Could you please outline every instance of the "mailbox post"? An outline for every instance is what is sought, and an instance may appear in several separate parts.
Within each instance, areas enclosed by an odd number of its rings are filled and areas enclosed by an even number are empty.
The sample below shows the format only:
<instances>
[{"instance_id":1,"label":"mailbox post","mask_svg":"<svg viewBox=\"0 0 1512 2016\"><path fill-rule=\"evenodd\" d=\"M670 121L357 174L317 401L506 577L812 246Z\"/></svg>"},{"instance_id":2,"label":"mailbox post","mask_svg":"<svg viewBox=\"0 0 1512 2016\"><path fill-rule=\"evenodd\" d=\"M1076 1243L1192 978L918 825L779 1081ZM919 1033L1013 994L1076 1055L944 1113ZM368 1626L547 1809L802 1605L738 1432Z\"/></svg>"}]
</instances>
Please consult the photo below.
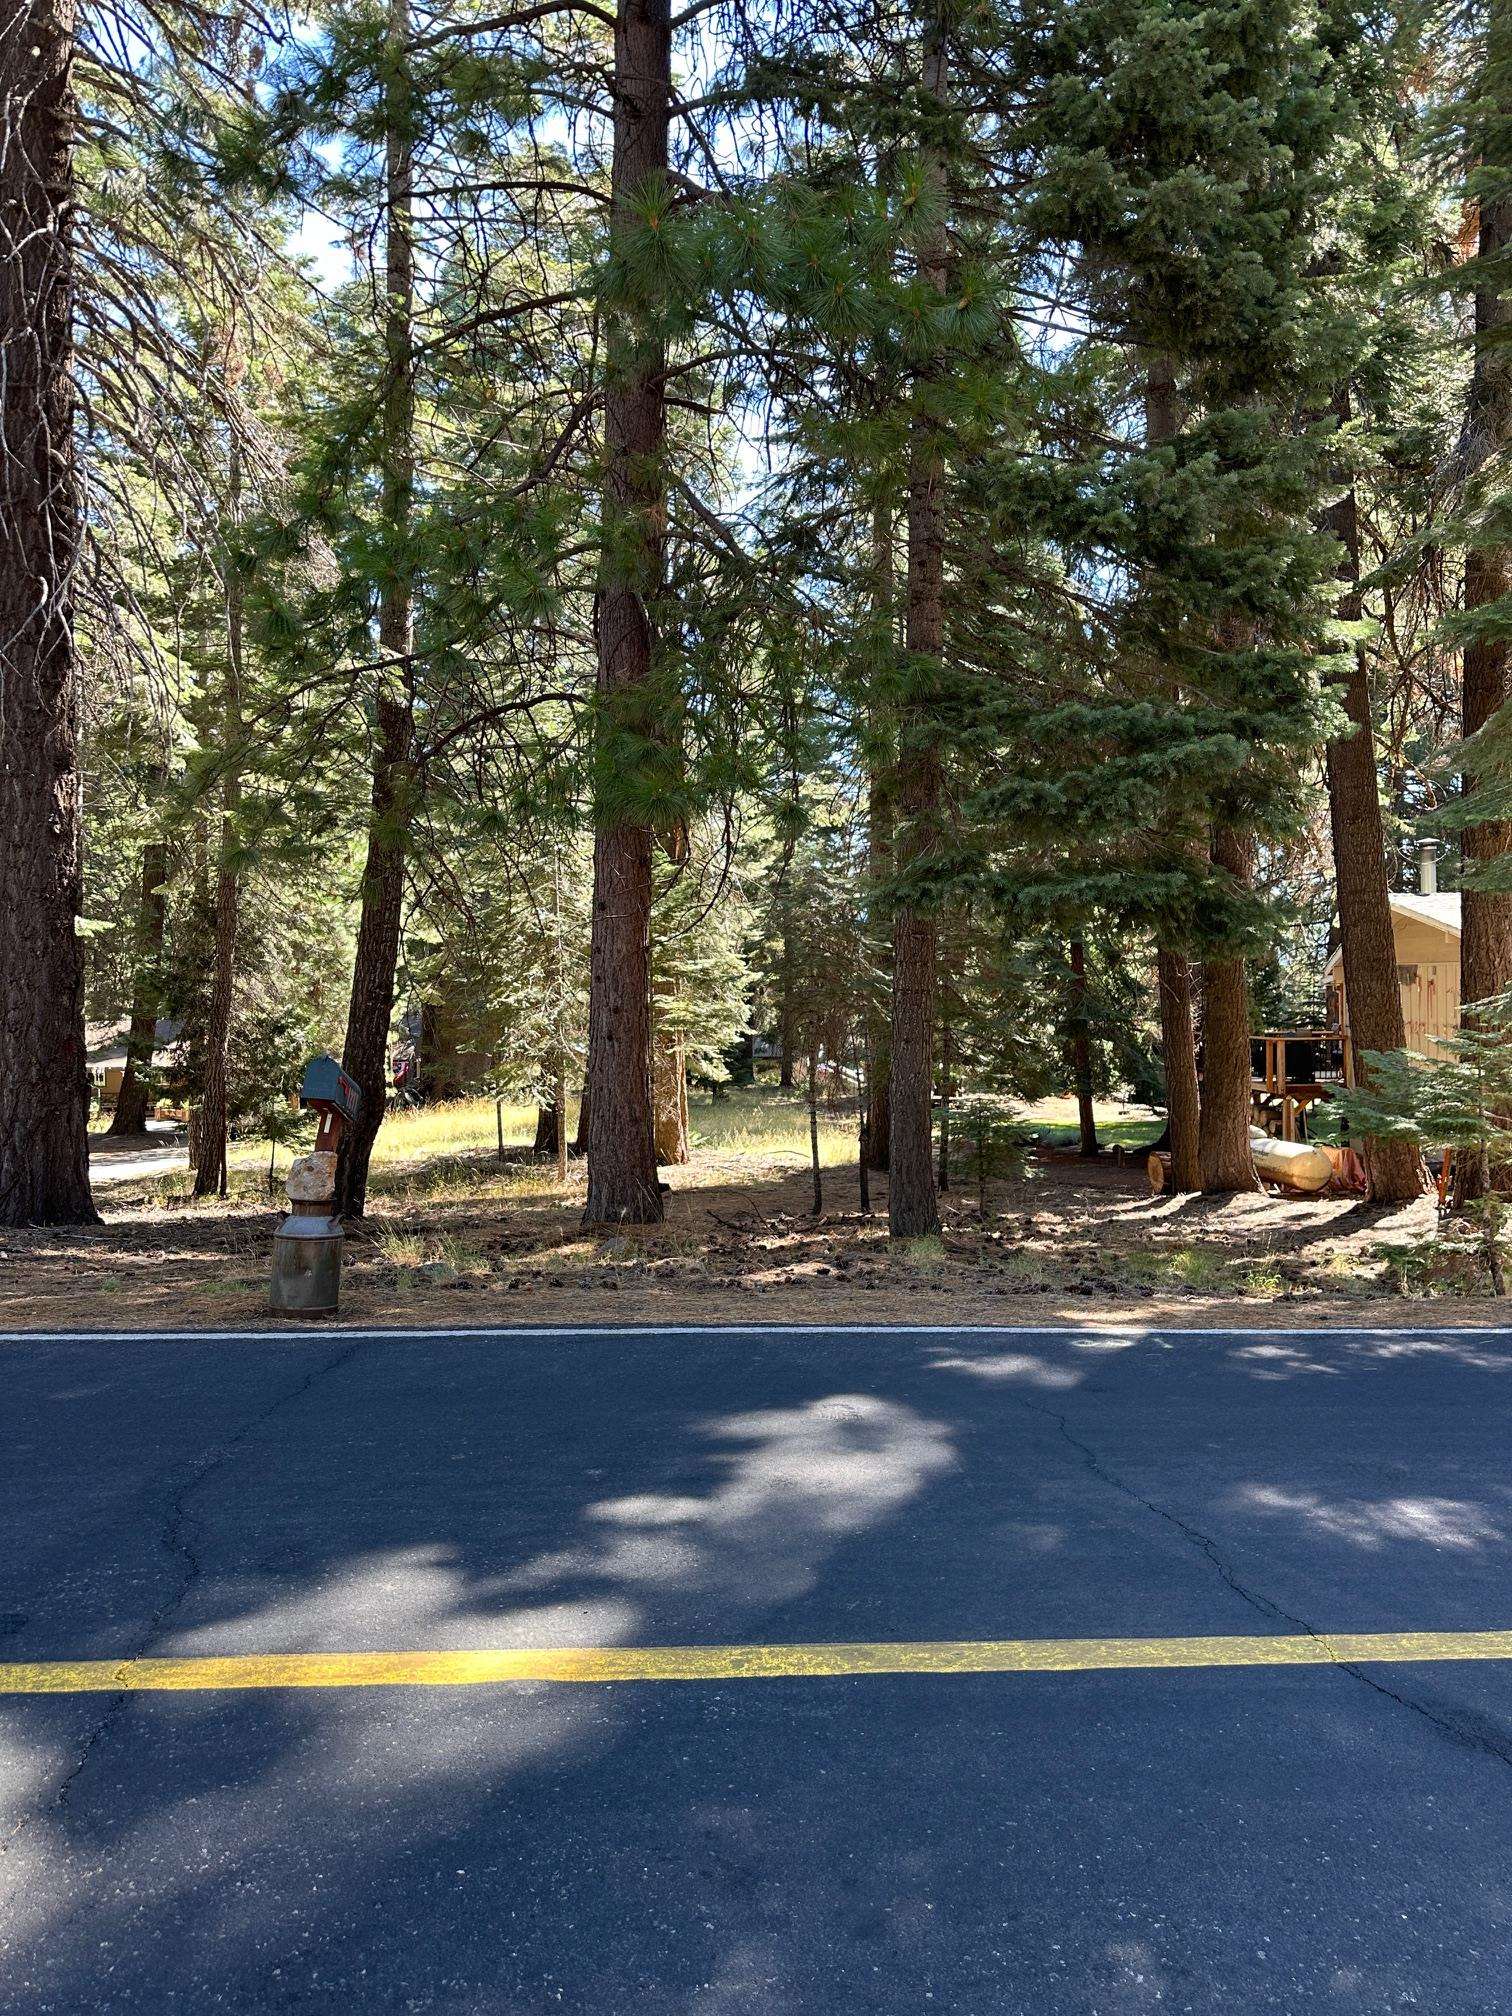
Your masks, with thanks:
<instances>
[{"instance_id":1,"label":"mailbox post","mask_svg":"<svg viewBox=\"0 0 1512 2016\"><path fill-rule=\"evenodd\" d=\"M346 1127L356 1119L361 1106L361 1090L330 1056L320 1056L307 1063L300 1091L300 1107L317 1112L319 1123L313 1151L295 1161L285 1184L291 1211L275 1235L270 1304L275 1311L312 1315L335 1313L338 1307L344 1235L334 1204L339 1149Z\"/></svg>"}]
</instances>

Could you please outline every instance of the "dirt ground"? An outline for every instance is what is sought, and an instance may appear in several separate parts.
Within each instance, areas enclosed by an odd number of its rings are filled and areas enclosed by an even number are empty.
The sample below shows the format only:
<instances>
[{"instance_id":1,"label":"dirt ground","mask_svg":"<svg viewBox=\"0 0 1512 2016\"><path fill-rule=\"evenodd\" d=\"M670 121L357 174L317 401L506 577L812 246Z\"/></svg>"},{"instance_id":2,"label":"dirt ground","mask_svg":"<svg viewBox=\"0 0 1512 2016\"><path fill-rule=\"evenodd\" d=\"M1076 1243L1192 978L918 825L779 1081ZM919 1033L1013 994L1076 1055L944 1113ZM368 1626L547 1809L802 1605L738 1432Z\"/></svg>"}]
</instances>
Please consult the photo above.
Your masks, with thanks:
<instances>
[{"instance_id":1,"label":"dirt ground","mask_svg":"<svg viewBox=\"0 0 1512 2016\"><path fill-rule=\"evenodd\" d=\"M936 1322L1014 1325L1078 1322L1286 1327L1500 1320L1505 1306L1483 1293L1475 1254L1438 1233L1432 1198L1398 1211L1375 1210L1350 1197L1303 1201L1269 1194L1222 1200L1151 1196L1139 1155L1121 1166L1042 1147L1019 1172L990 1183L985 1220L973 1189L945 1198L943 1238L892 1251L886 1236L886 1178L872 1178L871 1214L862 1215L855 1169L827 1168L823 1215L811 1216L810 1178L793 1157L700 1152L692 1166L671 1171L666 1224L615 1236L582 1231L582 1166L556 1191L554 1169L473 1149L384 1190L349 1235L341 1322L354 1326L563 1323ZM0 1329L245 1328L267 1323L267 1279L279 1201L246 1177L231 1201L193 1205L150 1182L113 1184L99 1192L104 1225L85 1231L0 1233Z\"/></svg>"}]
</instances>

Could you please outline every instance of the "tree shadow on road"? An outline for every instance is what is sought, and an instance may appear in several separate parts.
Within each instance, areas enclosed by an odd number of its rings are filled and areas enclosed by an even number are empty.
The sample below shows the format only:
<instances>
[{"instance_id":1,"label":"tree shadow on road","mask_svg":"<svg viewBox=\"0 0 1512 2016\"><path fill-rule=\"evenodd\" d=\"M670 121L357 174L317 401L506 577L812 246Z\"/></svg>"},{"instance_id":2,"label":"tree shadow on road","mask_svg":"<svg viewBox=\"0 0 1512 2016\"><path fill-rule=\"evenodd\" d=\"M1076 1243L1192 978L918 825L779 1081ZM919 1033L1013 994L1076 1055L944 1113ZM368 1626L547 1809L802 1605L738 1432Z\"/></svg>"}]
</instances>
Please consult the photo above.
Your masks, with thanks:
<instances>
[{"instance_id":1,"label":"tree shadow on road","mask_svg":"<svg viewBox=\"0 0 1512 2016\"><path fill-rule=\"evenodd\" d=\"M1284 1379L1246 1344L1130 1328L1098 1334L601 1337L97 1343L12 1352L8 1388L14 1474L11 1659L555 1644L606 1645L1251 1632L1270 1628L1239 1591L1330 1628L1430 1628L1463 1623L1475 1591L1504 1585L1512 1504L1500 1478L1511 1359L1490 1339L1304 1337ZM100 2006L102 1986L155 2007L276 2007L756 2011L921 2006L934 1994L1006 2009L1026 1976L1002 1914L1037 1911L1015 1872L1027 1818L1091 1799L1038 1682L897 1680L102 1696L7 1702L13 1978L63 2010ZM1078 1682L1089 1743L1117 1739L1103 1778L1166 1743L1151 1682L1109 1696L1105 1677ZM1309 1684L1311 1741L1350 1750L1359 1734L1322 1675ZM1160 1905L1160 1821L1140 1805L1140 1852L1113 1877ZM1211 1767L1244 1788L1266 1753L1237 1705L1232 1758ZM1083 1939L1084 1979L1117 1983L1107 1940ZM1045 1847L1032 1887L1076 1880ZM879 1967L902 2002L865 1999Z\"/></svg>"}]
</instances>

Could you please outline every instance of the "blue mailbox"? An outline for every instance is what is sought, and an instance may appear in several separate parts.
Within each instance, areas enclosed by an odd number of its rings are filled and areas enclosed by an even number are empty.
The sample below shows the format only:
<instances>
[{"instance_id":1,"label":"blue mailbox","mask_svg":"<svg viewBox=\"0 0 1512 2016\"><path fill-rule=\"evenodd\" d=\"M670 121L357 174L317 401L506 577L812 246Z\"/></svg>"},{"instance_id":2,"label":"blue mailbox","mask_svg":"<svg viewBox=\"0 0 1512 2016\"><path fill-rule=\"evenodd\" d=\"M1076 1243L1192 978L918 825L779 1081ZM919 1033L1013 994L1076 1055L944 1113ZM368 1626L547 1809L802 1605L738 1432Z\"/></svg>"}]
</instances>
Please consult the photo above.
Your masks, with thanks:
<instances>
[{"instance_id":1,"label":"blue mailbox","mask_svg":"<svg viewBox=\"0 0 1512 2016\"><path fill-rule=\"evenodd\" d=\"M300 1107L317 1110L324 1116L328 1114L343 1122L356 1119L362 1103L361 1090L354 1080L344 1072L334 1058L327 1054L310 1059L305 1068L299 1099Z\"/></svg>"}]
</instances>

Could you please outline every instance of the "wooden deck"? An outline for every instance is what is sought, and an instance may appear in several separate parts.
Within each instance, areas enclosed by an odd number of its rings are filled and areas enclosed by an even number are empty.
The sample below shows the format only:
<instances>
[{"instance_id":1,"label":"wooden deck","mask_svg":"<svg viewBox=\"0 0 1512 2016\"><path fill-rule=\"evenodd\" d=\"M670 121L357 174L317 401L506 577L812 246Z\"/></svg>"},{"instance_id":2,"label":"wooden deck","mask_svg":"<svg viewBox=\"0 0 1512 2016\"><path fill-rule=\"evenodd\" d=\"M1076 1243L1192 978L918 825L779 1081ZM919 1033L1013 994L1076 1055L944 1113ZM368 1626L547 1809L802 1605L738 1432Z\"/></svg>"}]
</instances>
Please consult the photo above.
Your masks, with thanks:
<instances>
[{"instance_id":1,"label":"wooden deck","mask_svg":"<svg viewBox=\"0 0 1512 2016\"><path fill-rule=\"evenodd\" d=\"M1313 1029L1264 1032L1252 1038L1252 1055L1261 1068L1252 1074L1252 1111L1257 1125L1287 1141L1309 1138L1308 1114L1315 1105L1332 1099L1340 1089L1353 1084L1353 1061L1348 1037L1337 1029Z\"/></svg>"}]
</instances>

